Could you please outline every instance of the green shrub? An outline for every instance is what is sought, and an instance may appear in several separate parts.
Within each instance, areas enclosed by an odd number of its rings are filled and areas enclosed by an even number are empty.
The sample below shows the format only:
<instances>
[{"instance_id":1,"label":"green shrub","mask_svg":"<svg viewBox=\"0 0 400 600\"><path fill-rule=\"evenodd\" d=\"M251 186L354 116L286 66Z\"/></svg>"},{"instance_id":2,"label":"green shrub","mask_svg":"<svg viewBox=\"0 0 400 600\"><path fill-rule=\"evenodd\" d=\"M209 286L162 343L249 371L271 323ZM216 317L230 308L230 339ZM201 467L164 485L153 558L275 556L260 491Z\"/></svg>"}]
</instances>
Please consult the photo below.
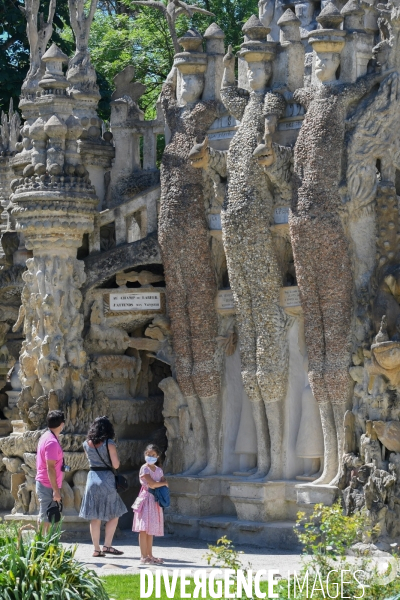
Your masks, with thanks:
<instances>
[{"instance_id":1,"label":"green shrub","mask_svg":"<svg viewBox=\"0 0 400 600\"><path fill-rule=\"evenodd\" d=\"M243 569L241 561L239 557L244 551L237 551L231 540L224 536L217 540L216 545L208 545L209 550L210 551L203 556L211 566L226 569L233 569L236 573L239 569Z\"/></svg>"},{"instance_id":2,"label":"green shrub","mask_svg":"<svg viewBox=\"0 0 400 600\"><path fill-rule=\"evenodd\" d=\"M303 564L299 577L301 581L305 580L307 571L310 576L311 586L318 577L316 588L311 597L315 600L321 600L329 596L327 592L327 580L331 590L341 590L344 595L330 597L348 597L352 598L361 597L371 600L384 600L400 590L399 568L400 564L395 555L388 563L387 569L382 573L378 567L377 560L372 557L369 551L356 552L353 560L349 559L348 550L357 542L370 540L375 530L366 514L362 512L349 516L344 515L340 502L331 506L315 505L312 515L307 518L304 513L298 513L297 534L304 548ZM342 585L341 572L350 573L345 579L346 585ZM357 577L361 584L352 576L358 570ZM308 597L296 595L297 598ZM351 579L349 584L346 579ZM320 592L319 587L323 588Z\"/></svg>"},{"instance_id":3,"label":"green shrub","mask_svg":"<svg viewBox=\"0 0 400 600\"><path fill-rule=\"evenodd\" d=\"M0 539L0 587L2 600L48 600L52 599L63 600L109 600L101 581L94 572L86 570L84 566L74 559L76 548L64 548L60 542L61 527L50 528L49 534L44 534L40 531L33 534L32 539L24 539L3 530Z\"/></svg>"}]
</instances>

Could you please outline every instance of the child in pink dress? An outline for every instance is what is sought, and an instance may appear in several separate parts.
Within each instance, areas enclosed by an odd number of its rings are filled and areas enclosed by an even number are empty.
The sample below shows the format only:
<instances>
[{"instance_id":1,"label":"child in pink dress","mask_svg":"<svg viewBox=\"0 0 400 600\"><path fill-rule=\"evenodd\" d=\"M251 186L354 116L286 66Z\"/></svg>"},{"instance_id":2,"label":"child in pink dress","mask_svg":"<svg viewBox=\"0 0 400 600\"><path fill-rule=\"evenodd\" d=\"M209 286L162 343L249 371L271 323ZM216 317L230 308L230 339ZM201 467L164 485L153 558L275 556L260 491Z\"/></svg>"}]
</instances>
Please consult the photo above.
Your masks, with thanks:
<instances>
[{"instance_id":1,"label":"child in pink dress","mask_svg":"<svg viewBox=\"0 0 400 600\"><path fill-rule=\"evenodd\" d=\"M164 476L163 471L159 465L160 451L156 445L151 444L146 447L144 455L145 459L145 464L141 467L139 475L140 482L142 486L138 497L133 506L134 512L133 531L139 532L139 541L141 552L140 564L160 564L164 561L159 558L155 558L152 554L153 536L164 536L164 519L163 510L156 501L154 496L149 492L149 488L153 489L164 486L169 486Z\"/></svg>"}]
</instances>

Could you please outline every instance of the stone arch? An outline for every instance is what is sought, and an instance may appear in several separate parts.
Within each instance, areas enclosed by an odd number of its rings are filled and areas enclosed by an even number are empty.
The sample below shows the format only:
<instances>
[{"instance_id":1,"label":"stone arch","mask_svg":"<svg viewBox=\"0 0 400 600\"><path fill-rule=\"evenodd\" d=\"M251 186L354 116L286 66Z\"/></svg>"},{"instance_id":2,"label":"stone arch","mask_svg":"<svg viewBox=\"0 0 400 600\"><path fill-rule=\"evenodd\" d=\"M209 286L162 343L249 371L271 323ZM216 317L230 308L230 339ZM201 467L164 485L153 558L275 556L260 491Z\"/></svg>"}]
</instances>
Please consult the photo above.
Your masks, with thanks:
<instances>
[{"instance_id":1,"label":"stone arch","mask_svg":"<svg viewBox=\"0 0 400 600\"><path fill-rule=\"evenodd\" d=\"M105 252L96 254L90 255L84 260L87 279L82 291L84 295L91 289L101 285L119 272L127 269L134 268L141 265L158 264L162 263L160 251L156 231L143 238L134 242L122 244Z\"/></svg>"}]
</instances>

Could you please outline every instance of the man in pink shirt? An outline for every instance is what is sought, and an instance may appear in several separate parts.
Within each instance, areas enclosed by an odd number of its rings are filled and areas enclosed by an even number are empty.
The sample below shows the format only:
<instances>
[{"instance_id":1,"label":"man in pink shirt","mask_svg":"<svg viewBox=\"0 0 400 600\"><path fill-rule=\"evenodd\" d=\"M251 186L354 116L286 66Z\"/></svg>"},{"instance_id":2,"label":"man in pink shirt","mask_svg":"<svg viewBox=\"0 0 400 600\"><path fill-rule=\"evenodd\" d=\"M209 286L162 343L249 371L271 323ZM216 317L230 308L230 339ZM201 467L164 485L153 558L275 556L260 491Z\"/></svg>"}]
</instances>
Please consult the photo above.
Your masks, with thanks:
<instances>
[{"instance_id":1,"label":"man in pink shirt","mask_svg":"<svg viewBox=\"0 0 400 600\"><path fill-rule=\"evenodd\" d=\"M63 451L59 441L59 436L64 427L65 421L64 412L57 410L51 410L47 416L47 421L48 429L41 437L37 449L37 453L36 466L37 470L36 479L36 491L40 507L38 518L39 526L41 523L45 532L50 524L46 522L47 516L47 510L54 501L61 502L61 490L63 478L64 462Z\"/></svg>"}]
</instances>

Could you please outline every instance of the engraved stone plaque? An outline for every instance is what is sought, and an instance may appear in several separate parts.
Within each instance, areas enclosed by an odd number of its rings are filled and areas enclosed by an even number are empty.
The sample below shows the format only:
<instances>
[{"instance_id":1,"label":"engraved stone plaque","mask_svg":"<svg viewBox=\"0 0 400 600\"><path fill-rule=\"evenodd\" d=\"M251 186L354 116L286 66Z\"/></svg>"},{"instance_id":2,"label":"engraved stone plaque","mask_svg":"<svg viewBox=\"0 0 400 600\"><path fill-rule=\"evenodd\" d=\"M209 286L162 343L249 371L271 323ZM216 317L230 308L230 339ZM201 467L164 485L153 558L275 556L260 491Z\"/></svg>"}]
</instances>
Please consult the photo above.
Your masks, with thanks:
<instances>
[{"instance_id":1,"label":"engraved stone plaque","mask_svg":"<svg viewBox=\"0 0 400 600\"><path fill-rule=\"evenodd\" d=\"M208 217L210 230L222 230L221 219L221 215L219 214L209 214Z\"/></svg>"},{"instance_id":2,"label":"engraved stone plaque","mask_svg":"<svg viewBox=\"0 0 400 600\"><path fill-rule=\"evenodd\" d=\"M289 207L277 207L274 212L274 223L277 224L284 224L288 223L289 213Z\"/></svg>"},{"instance_id":3,"label":"engraved stone plaque","mask_svg":"<svg viewBox=\"0 0 400 600\"><path fill-rule=\"evenodd\" d=\"M300 129L302 125L303 119L302 117L301 119L285 120L280 121L278 124L278 130L282 131L294 129Z\"/></svg>"},{"instance_id":4,"label":"engraved stone plaque","mask_svg":"<svg viewBox=\"0 0 400 600\"><path fill-rule=\"evenodd\" d=\"M99 380L95 382L95 388L96 392L102 391L111 399L125 398L130 396L129 391L129 380L123 381L109 381Z\"/></svg>"},{"instance_id":5,"label":"engraved stone plaque","mask_svg":"<svg viewBox=\"0 0 400 600\"><path fill-rule=\"evenodd\" d=\"M301 306L299 291L298 286L291 286L287 287L282 287L280 290L280 305L284 308L289 308L294 307Z\"/></svg>"},{"instance_id":6,"label":"engraved stone plaque","mask_svg":"<svg viewBox=\"0 0 400 600\"><path fill-rule=\"evenodd\" d=\"M136 292L134 293L127 293L123 294L119 293L110 293L109 309L113 312L128 311L135 311L158 310L161 308L161 296L159 292Z\"/></svg>"},{"instance_id":7,"label":"engraved stone plaque","mask_svg":"<svg viewBox=\"0 0 400 600\"><path fill-rule=\"evenodd\" d=\"M208 136L209 140L217 140L228 139L233 138L236 132L239 122L233 117L227 114L215 120L211 126L208 132Z\"/></svg>"},{"instance_id":8,"label":"engraved stone plaque","mask_svg":"<svg viewBox=\"0 0 400 600\"><path fill-rule=\"evenodd\" d=\"M216 307L218 311L225 311L234 312L235 308L232 290L219 290L217 294L216 303Z\"/></svg>"}]
</instances>

